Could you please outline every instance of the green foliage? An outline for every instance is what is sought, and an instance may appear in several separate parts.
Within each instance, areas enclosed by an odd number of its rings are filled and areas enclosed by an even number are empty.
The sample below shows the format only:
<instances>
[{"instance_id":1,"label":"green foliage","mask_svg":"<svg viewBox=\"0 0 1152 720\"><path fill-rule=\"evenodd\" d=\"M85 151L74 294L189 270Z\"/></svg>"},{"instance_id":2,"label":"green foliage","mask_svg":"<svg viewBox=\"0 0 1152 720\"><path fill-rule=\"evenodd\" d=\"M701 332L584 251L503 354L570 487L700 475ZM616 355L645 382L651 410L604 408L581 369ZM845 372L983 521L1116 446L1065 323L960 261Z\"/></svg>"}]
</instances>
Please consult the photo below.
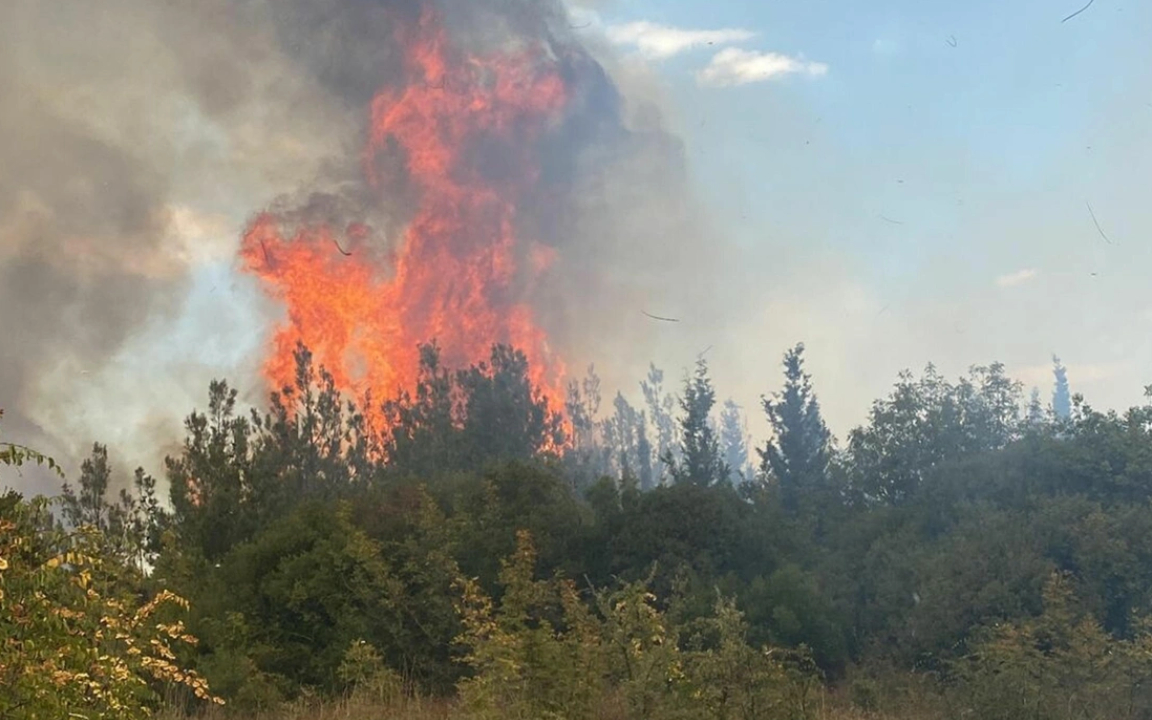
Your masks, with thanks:
<instances>
[{"instance_id":1,"label":"green foliage","mask_svg":"<svg viewBox=\"0 0 1152 720\"><path fill-rule=\"evenodd\" d=\"M301 344L295 351L296 373L294 385L282 388L271 395L269 412L263 415L252 412L252 467L246 469L248 484L242 478L239 485L255 502L256 508L267 513L283 514L301 501L321 499L330 500L346 497L351 489L369 485L377 468L373 460L382 452L376 434L354 402L344 400L329 371L313 366L311 353ZM237 454L236 459L243 460L244 454ZM235 447L242 452L242 444Z\"/></svg>"},{"instance_id":2,"label":"green foliage","mask_svg":"<svg viewBox=\"0 0 1152 720\"><path fill-rule=\"evenodd\" d=\"M455 514L459 518L460 562L463 569L490 582L497 575L498 559L513 551L516 533L523 528L533 533L542 562L550 569L571 565L568 569L573 572L583 571L576 553L586 512L559 475L540 466L512 463L491 469L453 495L452 501Z\"/></svg>"},{"instance_id":3,"label":"green foliage","mask_svg":"<svg viewBox=\"0 0 1152 720\"><path fill-rule=\"evenodd\" d=\"M603 446L600 435L604 424L599 418L602 399L600 379L593 366L589 366L585 377L579 380L574 379L569 381L565 406L566 415L571 431L567 448L563 454L565 473L575 488L584 489L608 473L611 450Z\"/></svg>"},{"instance_id":4,"label":"green foliage","mask_svg":"<svg viewBox=\"0 0 1152 720\"><path fill-rule=\"evenodd\" d=\"M785 379L784 389L772 397L763 399L763 407L774 436L759 453L761 460L761 472L780 493L783 509L792 514L798 513L803 505L810 508L816 500L827 500L829 466L832 456L832 437L821 416L818 402L811 385L811 378L803 369L804 344L798 344L787 352L784 359Z\"/></svg>"},{"instance_id":5,"label":"green foliage","mask_svg":"<svg viewBox=\"0 0 1152 720\"><path fill-rule=\"evenodd\" d=\"M344 687L346 692L361 697L369 698L375 702L386 703L393 702L402 695L404 690L402 678L386 665L383 658L372 645L362 640L357 640L350 645L337 669L337 678Z\"/></svg>"},{"instance_id":6,"label":"green foliage","mask_svg":"<svg viewBox=\"0 0 1152 720\"><path fill-rule=\"evenodd\" d=\"M209 613L201 632L211 654L219 647L224 655L246 650L255 678L283 678L289 687L307 686L332 693L340 688L339 668L351 643L364 640L380 651L389 666L419 675L429 672L429 656L452 637L426 637L427 626L437 627L437 618L427 616L436 606L420 605L423 595L412 587L417 581L411 567L385 552L382 545L353 524L351 507L308 504L275 523L253 541L239 547L222 561L211 587L223 597L204 599L203 608ZM235 628L210 621L221 616L234 618L233 623L242 623L248 640L244 648L231 647L228 641ZM451 561L441 557L440 561L451 572ZM434 591L444 594L449 588L441 586ZM425 555L424 563L437 560Z\"/></svg>"},{"instance_id":7,"label":"green foliage","mask_svg":"<svg viewBox=\"0 0 1152 720\"><path fill-rule=\"evenodd\" d=\"M710 417L715 401L715 394L709 375L706 361L701 357L697 362L695 374L684 381L684 395L679 403L683 414L680 421L681 450L679 459L669 451L661 458L668 468L674 482L707 487L727 481L730 471L724 460Z\"/></svg>"},{"instance_id":8,"label":"green foliage","mask_svg":"<svg viewBox=\"0 0 1152 720\"><path fill-rule=\"evenodd\" d=\"M858 500L899 504L916 492L931 469L941 464L1004 448L1017 437L1019 426L1021 385L1007 378L1001 363L985 367L975 367L955 384L949 383L930 364L919 380L905 371L889 398L873 403L868 425L854 430L849 437L847 461L851 468L852 488Z\"/></svg>"},{"instance_id":9,"label":"green foliage","mask_svg":"<svg viewBox=\"0 0 1152 720\"><path fill-rule=\"evenodd\" d=\"M184 423L187 435L181 454L166 460L173 524L182 545L194 550L211 562L219 561L231 548L252 538L260 528L290 512L299 503L311 500L334 500L346 497L357 487L368 487L377 468L372 459L380 455L380 449L363 416L352 402L344 403L329 372L313 367L311 354L302 345L296 349L296 384L271 394L269 412L244 417L237 410L237 391L221 381L211 382L207 413L193 412Z\"/></svg>"},{"instance_id":10,"label":"green foliage","mask_svg":"<svg viewBox=\"0 0 1152 720\"><path fill-rule=\"evenodd\" d=\"M664 594L672 589L672 579L678 571L685 569L704 578L715 578L732 572L748 576L764 571L771 560L771 549L760 542L754 508L743 502L731 486L725 483L720 487L708 488L690 484L673 485L642 494L626 507L608 529L614 530L603 542L608 546L607 575L597 578L605 584L614 575L630 579L642 578L655 561L660 569L655 580L657 589Z\"/></svg>"},{"instance_id":11,"label":"green foliage","mask_svg":"<svg viewBox=\"0 0 1152 720\"><path fill-rule=\"evenodd\" d=\"M645 401L648 417L652 423L654 431L654 449L656 457L666 464L666 457L678 462L680 456L679 439L679 429L674 419L674 412L677 402L672 394L664 391L664 372L651 363L647 376L640 384Z\"/></svg>"},{"instance_id":12,"label":"green foliage","mask_svg":"<svg viewBox=\"0 0 1152 720\"><path fill-rule=\"evenodd\" d=\"M819 691L818 674L804 653L752 648L746 641L747 626L733 602L719 599L713 616L693 626L696 634L688 639L656 605L656 599L641 581L596 594L595 613L578 595L574 583L557 577L547 580L534 580L536 560L529 533L520 533L515 553L504 562L500 580L504 593L498 605L483 593L475 581L462 581L464 632L458 640L469 649L464 659L473 672L459 687L464 705L479 718L596 718L609 711L626 718L813 718Z\"/></svg>"},{"instance_id":13,"label":"green foliage","mask_svg":"<svg viewBox=\"0 0 1152 720\"><path fill-rule=\"evenodd\" d=\"M674 716L681 698L687 689L682 654L678 643L679 637L657 605L657 597L650 592L646 581L635 581L612 591L601 591L595 600L603 621L601 633L607 654L606 667L628 717Z\"/></svg>"},{"instance_id":14,"label":"green foliage","mask_svg":"<svg viewBox=\"0 0 1152 720\"><path fill-rule=\"evenodd\" d=\"M459 440L460 411L455 393L455 378L453 373L441 365L439 349L435 344L421 346L419 374L414 394L403 393L396 399L385 402L384 407L390 425L385 449L393 463L418 475L435 475L451 471L460 467L463 461Z\"/></svg>"},{"instance_id":15,"label":"green foliage","mask_svg":"<svg viewBox=\"0 0 1152 720\"><path fill-rule=\"evenodd\" d=\"M528 378L528 360L523 353L506 345L494 345L488 363L481 362L457 373L456 383L462 398L463 427L462 436L464 467L479 467L489 460L530 459L542 452L556 450L565 440L560 416L550 408L549 402L559 402L559 398L551 399L541 395Z\"/></svg>"},{"instance_id":16,"label":"green foliage","mask_svg":"<svg viewBox=\"0 0 1152 720\"><path fill-rule=\"evenodd\" d=\"M743 615L733 601L719 598L713 616L703 628L715 637L710 646L684 653L685 674L691 686L689 694L698 710L698 717L749 720L767 717L794 720L803 720L814 717L820 695L819 672L804 647L794 651L767 648L757 649L747 643L748 628Z\"/></svg>"},{"instance_id":17,"label":"green foliage","mask_svg":"<svg viewBox=\"0 0 1152 720\"><path fill-rule=\"evenodd\" d=\"M755 623L757 639L784 647L807 646L820 667L833 671L843 668L849 659L848 647L844 632L845 623L820 588L815 577L794 564L788 564L765 576L754 578L740 597L748 619Z\"/></svg>"},{"instance_id":18,"label":"green foliage","mask_svg":"<svg viewBox=\"0 0 1152 720\"><path fill-rule=\"evenodd\" d=\"M605 446L610 450L610 466L617 476L624 479L637 481L641 489L652 489L654 482L652 448L647 433L647 421L644 413L636 409L618 392L613 402L614 415L603 422L603 433Z\"/></svg>"},{"instance_id":19,"label":"green foliage","mask_svg":"<svg viewBox=\"0 0 1152 720\"><path fill-rule=\"evenodd\" d=\"M159 706L162 690L180 687L200 700L215 701L204 680L177 660L178 646L196 644L181 621L172 619L173 611L187 610L187 603L166 590L147 600L138 593L141 578L109 548L98 530L90 525L68 533L54 529L45 500L27 502L14 493L0 498L0 716L11 719L57 717L143 718Z\"/></svg>"},{"instance_id":20,"label":"green foliage","mask_svg":"<svg viewBox=\"0 0 1152 720\"><path fill-rule=\"evenodd\" d=\"M83 462L77 491L68 482L64 483L60 499L61 513L66 524L73 528L92 526L103 534L111 547L120 557L142 569L154 560L159 549L161 533L168 523L168 515L161 506L156 490L156 482L140 468L136 470L131 491L126 488L121 489L117 503L108 502L107 493L112 474L106 446L95 443L91 457Z\"/></svg>"},{"instance_id":21,"label":"green foliage","mask_svg":"<svg viewBox=\"0 0 1152 720\"><path fill-rule=\"evenodd\" d=\"M183 544L195 549L210 560L218 559L229 549L254 533L261 519L260 506L272 489L257 469L252 448L254 431L247 419L237 416L235 407L237 391L221 381L210 385L208 413L204 414L193 412L184 423L187 434L181 455L166 460L174 525Z\"/></svg>"},{"instance_id":22,"label":"green foliage","mask_svg":"<svg viewBox=\"0 0 1152 720\"><path fill-rule=\"evenodd\" d=\"M1077 399L1066 421L1021 409L1020 386L991 364L950 383L930 368L919 379L905 373L838 452L823 424L798 345L785 358L785 388L764 406L777 433L762 454L765 482L732 483L726 457L742 465L740 416L730 407L713 426L715 392L702 361L676 404L655 367L642 384L643 410L618 394L602 416L595 373L571 389L566 407L573 435L565 446L550 402L533 387L522 354L497 346L488 361L463 370L444 367L435 346L427 346L417 389L384 402L387 427L373 428L301 346L295 382L273 394L264 411L244 411L225 382L211 384L207 411L189 416L184 446L167 464L172 513L166 512L142 469L122 483L99 444L63 497L59 527L43 518L41 542L97 543L114 580L101 598L168 586L192 602L188 631L203 641L183 657L238 709L264 712L287 702L300 709L320 696L389 706L421 693L460 694L466 712L478 717L811 718L825 683L847 682L843 695L863 713L903 708L909 717L947 717L950 708L979 717L1138 717L1149 708L1142 683L1149 647L1145 614L1152 598L1152 405L1101 414ZM69 609L85 598L72 588L58 602ZM673 484L660 477L655 458L663 459Z\"/></svg>"},{"instance_id":23,"label":"green foliage","mask_svg":"<svg viewBox=\"0 0 1152 720\"><path fill-rule=\"evenodd\" d=\"M463 659L473 673L459 684L462 701L480 717L505 718L592 717L596 701L604 694L597 626L587 606L579 598L572 581L533 579L537 559L528 532L518 534L516 553L504 561L499 580L504 594L498 607L486 596L474 580L460 580L462 600L460 606L464 629L457 641L467 649Z\"/></svg>"},{"instance_id":24,"label":"green foliage","mask_svg":"<svg viewBox=\"0 0 1152 720\"><path fill-rule=\"evenodd\" d=\"M388 421L384 451L395 471L426 478L482 467L492 461L525 460L558 450L565 440L560 415L550 408L550 402L560 402L542 396L529 380L527 360L524 354L504 345L493 346L489 360L462 370L452 371L441 365L439 349L434 345L426 345L420 349L421 365L415 394L404 391L396 398L385 403L384 408Z\"/></svg>"},{"instance_id":25,"label":"green foliage","mask_svg":"<svg viewBox=\"0 0 1152 720\"><path fill-rule=\"evenodd\" d=\"M1131 639L1117 639L1109 635L1090 614L1079 607L1071 578L1055 573L1044 587L1044 612L1037 617L992 626L980 634L971 654L957 663L957 677L963 692L963 701L977 717L993 720L1024 717L1065 718L1145 718L1152 712L1152 690L1146 681L1152 676L1152 625L1142 624Z\"/></svg>"}]
</instances>

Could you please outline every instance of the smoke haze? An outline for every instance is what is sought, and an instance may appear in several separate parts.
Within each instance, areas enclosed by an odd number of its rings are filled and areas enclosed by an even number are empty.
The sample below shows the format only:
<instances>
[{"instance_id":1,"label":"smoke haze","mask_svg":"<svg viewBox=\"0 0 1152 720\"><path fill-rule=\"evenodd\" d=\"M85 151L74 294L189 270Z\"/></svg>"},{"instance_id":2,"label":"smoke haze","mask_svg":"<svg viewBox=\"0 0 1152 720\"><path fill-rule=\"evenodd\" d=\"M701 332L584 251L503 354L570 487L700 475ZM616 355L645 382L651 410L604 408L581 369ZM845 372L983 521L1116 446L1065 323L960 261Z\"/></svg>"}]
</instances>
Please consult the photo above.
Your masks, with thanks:
<instances>
[{"instance_id":1,"label":"smoke haze","mask_svg":"<svg viewBox=\"0 0 1152 720\"><path fill-rule=\"evenodd\" d=\"M357 218L371 221L384 244L396 241L412 199L369 197L359 173L368 103L380 88L402 80L394 30L398 19L417 15L420 4L412 1L319 3L302 0L251 2L224 0L190 3L115 0L103 3L14 1L0 7L0 130L5 140L0 146L0 392L7 438L35 444L75 464L91 441L109 442L131 464L143 462L152 470L178 433L180 418L200 401L209 378L227 376L257 400L264 391L254 373L266 334L278 311L234 265L239 234L253 213L269 207L304 221ZM635 384L664 331L642 313L682 314L694 326L715 323L725 298L713 272L724 256L692 192L683 144L669 131L658 95L640 75L628 72L605 45L589 51L575 38L565 10L559 3L494 0L439 4L454 41L477 52L533 42L550 46L574 95L562 123L544 140L541 191L518 214L522 232L557 248L561 257L549 283L532 291L529 300L552 343L574 371L595 360L609 384Z\"/></svg>"}]
</instances>

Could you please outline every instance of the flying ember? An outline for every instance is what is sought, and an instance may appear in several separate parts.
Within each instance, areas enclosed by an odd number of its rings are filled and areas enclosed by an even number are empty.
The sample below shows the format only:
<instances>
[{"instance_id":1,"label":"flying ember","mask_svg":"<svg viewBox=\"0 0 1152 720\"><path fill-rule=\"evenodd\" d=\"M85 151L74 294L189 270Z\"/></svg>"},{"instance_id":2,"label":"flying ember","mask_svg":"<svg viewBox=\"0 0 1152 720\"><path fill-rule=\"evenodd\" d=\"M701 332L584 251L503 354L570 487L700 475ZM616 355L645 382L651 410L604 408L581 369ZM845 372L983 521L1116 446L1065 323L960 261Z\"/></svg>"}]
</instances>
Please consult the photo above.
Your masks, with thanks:
<instances>
[{"instance_id":1,"label":"flying ember","mask_svg":"<svg viewBox=\"0 0 1152 720\"><path fill-rule=\"evenodd\" d=\"M359 398L368 390L379 396L415 386L419 343L437 341L445 365L459 367L487 358L492 343L508 343L528 355L532 382L548 396L554 409L560 405L564 368L528 302L528 292L545 278L556 260L553 248L518 233L518 209L541 174L534 143L561 117L569 97L564 81L544 48L524 47L476 57L454 46L435 11L425 11L417 21L401 25L396 34L404 53L403 84L385 86L371 101L363 174L371 195L381 203L403 195L415 198L402 235L385 253L371 242L373 229L360 220L290 222L271 211L254 218L244 236L241 251L245 268L262 279L267 292L286 306L286 321L276 331L263 369L274 388L290 384L294 376L293 349L303 341L346 393ZM398 173L384 159L398 159Z\"/></svg>"}]
</instances>

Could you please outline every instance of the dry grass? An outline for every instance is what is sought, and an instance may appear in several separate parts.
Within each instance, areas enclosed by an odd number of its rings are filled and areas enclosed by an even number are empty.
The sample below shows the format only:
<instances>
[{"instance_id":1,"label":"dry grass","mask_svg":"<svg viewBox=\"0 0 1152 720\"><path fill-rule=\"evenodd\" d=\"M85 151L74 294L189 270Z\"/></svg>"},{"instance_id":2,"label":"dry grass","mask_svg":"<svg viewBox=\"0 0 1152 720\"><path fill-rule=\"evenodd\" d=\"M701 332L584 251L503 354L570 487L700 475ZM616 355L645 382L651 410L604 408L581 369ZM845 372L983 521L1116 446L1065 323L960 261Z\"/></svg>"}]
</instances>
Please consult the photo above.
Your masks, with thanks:
<instances>
[{"instance_id":1,"label":"dry grass","mask_svg":"<svg viewBox=\"0 0 1152 720\"><path fill-rule=\"evenodd\" d=\"M389 702L354 697L337 701L300 701L286 705L276 710L243 715L227 709L213 710L198 716L195 720L456 720L462 716L455 711L454 705L450 700L411 699ZM185 720L189 719L170 715L160 720Z\"/></svg>"},{"instance_id":2,"label":"dry grass","mask_svg":"<svg viewBox=\"0 0 1152 720\"><path fill-rule=\"evenodd\" d=\"M195 720L468 720L469 714L449 700L413 699L390 702L359 698L337 701L302 701L285 706L275 711L245 715L223 709L200 716ZM901 703L901 707L887 712L871 712L859 709L843 698L834 694L828 696L816 713L815 720L942 720L945 716L938 704L931 702ZM605 713L601 720L615 720L622 715L612 712L610 703L606 703ZM162 720L190 720L166 715Z\"/></svg>"}]
</instances>

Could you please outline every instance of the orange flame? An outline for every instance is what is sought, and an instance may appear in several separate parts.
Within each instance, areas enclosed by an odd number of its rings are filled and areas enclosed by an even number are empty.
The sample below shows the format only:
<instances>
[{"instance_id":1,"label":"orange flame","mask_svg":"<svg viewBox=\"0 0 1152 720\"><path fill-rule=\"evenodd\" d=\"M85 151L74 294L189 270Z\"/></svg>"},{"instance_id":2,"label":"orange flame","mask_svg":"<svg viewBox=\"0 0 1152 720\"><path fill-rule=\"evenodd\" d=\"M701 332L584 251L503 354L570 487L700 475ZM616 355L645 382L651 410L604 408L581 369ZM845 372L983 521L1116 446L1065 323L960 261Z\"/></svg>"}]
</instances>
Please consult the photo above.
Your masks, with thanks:
<instances>
[{"instance_id":1,"label":"orange flame","mask_svg":"<svg viewBox=\"0 0 1152 720\"><path fill-rule=\"evenodd\" d=\"M415 387L419 343L437 340L445 364L459 368L487 357L492 342L509 343L527 354L532 381L557 409L561 404L564 369L525 299L526 289L543 278L555 260L554 249L516 236L517 207L540 176L532 145L567 105L567 87L542 50L523 50L491 56L461 58L453 51L435 13L425 12L416 26L398 32L406 53L404 87L381 90L371 103L368 144L364 154L365 175L372 190L382 197L398 189L378 171L376 157L399 150L404 159L407 186L416 190L419 202L399 245L384 268L362 242L371 230L356 222L344 228L307 226L285 233L279 218L267 212L250 224L240 249L246 269L264 280L268 292L286 306L288 321L277 329L263 371L275 388L291 383L294 376L293 348L298 340L310 347L318 364L328 367L340 389L358 398L370 389L377 395ZM370 419L380 420L378 409L367 408Z\"/></svg>"}]
</instances>

